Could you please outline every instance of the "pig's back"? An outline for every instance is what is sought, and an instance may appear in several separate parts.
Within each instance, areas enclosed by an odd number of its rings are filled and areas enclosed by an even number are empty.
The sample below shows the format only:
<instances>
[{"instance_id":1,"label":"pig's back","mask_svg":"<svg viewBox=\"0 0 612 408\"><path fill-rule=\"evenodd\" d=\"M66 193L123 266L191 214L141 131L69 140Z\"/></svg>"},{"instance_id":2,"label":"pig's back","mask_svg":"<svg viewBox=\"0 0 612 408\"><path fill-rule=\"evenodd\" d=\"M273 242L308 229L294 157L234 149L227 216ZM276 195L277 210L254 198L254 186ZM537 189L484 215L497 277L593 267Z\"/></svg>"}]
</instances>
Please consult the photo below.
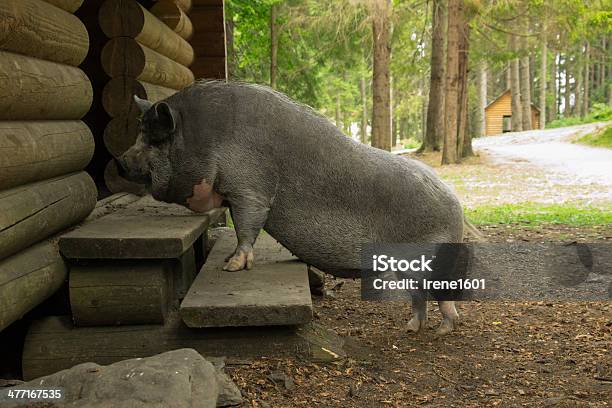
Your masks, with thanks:
<instances>
[{"instance_id":1,"label":"pig's back","mask_svg":"<svg viewBox=\"0 0 612 408\"><path fill-rule=\"evenodd\" d=\"M372 242L456 242L462 239L462 210L454 194L428 167L418 162L358 143L345 136L325 118L289 109L287 122L277 122L273 134L276 139L273 158L277 163L279 182L266 227L269 233L303 260L328 272L344 276L353 275L359 267L361 244Z\"/></svg>"}]
</instances>

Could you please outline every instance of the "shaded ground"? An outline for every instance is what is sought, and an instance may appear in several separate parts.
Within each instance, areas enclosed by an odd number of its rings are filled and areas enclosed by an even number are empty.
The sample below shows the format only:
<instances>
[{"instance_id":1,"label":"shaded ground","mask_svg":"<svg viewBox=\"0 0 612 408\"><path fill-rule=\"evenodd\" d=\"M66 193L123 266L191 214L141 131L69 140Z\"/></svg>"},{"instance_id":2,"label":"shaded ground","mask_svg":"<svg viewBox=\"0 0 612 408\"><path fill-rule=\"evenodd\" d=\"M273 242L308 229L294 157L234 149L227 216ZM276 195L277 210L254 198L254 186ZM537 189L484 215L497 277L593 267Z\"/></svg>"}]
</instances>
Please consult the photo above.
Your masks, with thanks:
<instances>
[{"instance_id":1,"label":"shaded ground","mask_svg":"<svg viewBox=\"0 0 612 408\"><path fill-rule=\"evenodd\" d=\"M456 331L447 337L436 339L433 330L439 322L439 313L430 305L430 329L419 335L408 334L405 328L409 318L409 306L401 302L361 302L359 281L327 279L333 296L314 299L316 321L346 337L350 359L330 364L315 364L288 359L259 361L249 365L231 367L229 371L248 401L247 406L272 407L401 407L412 406L435 407L476 407L489 406L512 407L607 407L612 405L612 302L464 302L458 306L463 321ZM475 143L480 157L470 159L461 166L436 167L438 174L455 188L466 207L530 202L608 208L612 203L612 173L593 173L592 169L575 171L573 165L548 164L538 155L525 157L523 153L531 151L529 144L562 143L562 150L567 148L565 140L577 136L574 128L539 133L515 134ZM570 241L610 243L612 239L612 225L533 225L496 223L478 226L489 241ZM420 157L430 164L439 164L439 156ZM544 154L552 147L548 144L534 150ZM278 381L283 373L289 381ZM605 166L612 166L612 159Z\"/></svg>"}]
</instances>

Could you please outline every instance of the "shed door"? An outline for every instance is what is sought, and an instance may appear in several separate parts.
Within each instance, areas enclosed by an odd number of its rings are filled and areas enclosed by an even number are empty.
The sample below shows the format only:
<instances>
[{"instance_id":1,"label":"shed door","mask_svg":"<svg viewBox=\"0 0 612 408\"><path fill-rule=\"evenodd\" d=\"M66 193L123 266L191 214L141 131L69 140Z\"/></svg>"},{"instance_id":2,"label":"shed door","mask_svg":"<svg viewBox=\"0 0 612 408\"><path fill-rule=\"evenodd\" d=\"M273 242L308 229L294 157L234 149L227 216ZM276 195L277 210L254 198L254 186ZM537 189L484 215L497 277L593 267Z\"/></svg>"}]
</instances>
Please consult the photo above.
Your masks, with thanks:
<instances>
[{"instance_id":1,"label":"shed door","mask_svg":"<svg viewBox=\"0 0 612 408\"><path fill-rule=\"evenodd\" d=\"M504 115L503 117L502 132L510 132L512 131L511 120L511 115Z\"/></svg>"}]
</instances>

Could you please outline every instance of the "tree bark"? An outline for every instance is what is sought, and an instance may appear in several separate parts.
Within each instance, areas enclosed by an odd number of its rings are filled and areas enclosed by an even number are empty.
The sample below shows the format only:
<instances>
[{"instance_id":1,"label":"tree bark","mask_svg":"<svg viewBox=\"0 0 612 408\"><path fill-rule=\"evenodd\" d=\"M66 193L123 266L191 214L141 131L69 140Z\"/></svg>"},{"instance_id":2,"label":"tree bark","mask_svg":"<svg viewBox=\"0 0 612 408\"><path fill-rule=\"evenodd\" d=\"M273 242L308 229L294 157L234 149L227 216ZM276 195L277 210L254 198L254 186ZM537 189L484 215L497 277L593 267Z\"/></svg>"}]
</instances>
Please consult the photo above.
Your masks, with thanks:
<instances>
[{"instance_id":1,"label":"tree bark","mask_svg":"<svg viewBox=\"0 0 612 408\"><path fill-rule=\"evenodd\" d=\"M372 135L372 146L381 149L390 151L391 146L391 122L390 89L390 72L389 68L391 49L391 4L390 0L374 0L373 21L372 25L373 41L373 104Z\"/></svg>"},{"instance_id":2,"label":"tree bark","mask_svg":"<svg viewBox=\"0 0 612 408\"><path fill-rule=\"evenodd\" d=\"M565 75L564 82L564 110L563 115L565 118L569 117L571 112L570 103L571 88L570 87L570 60L569 56L565 53L564 64L564 71Z\"/></svg>"},{"instance_id":3,"label":"tree bark","mask_svg":"<svg viewBox=\"0 0 612 408\"><path fill-rule=\"evenodd\" d=\"M362 107L361 123L360 132L360 137L361 143L366 144L368 140L367 133L367 103L366 82L365 78L360 78L360 87Z\"/></svg>"},{"instance_id":4,"label":"tree bark","mask_svg":"<svg viewBox=\"0 0 612 408\"><path fill-rule=\"evenodd\" d=\"M457 149L459 157L465 157L473 154L471 146L471 140L467 122L468 114L468 77L469 67L468 63L469 47L469 37L470 33L468 21L466 17L465 6L462 0L460 3L460 12L459 28L458 69L459 80L458 107L458 111L457 116L458 120L457 145Z\"/></svg>"},{"instance_id":5,"label":"tree bark","mask_svg":"<svg viewBox=\"0 0 612 408\"><path fill-rule=\"evenodd\" d=\"M457 163L459 159L457 148L458 118L459 73L459 22L463 20L460 17L461 8L460 3L463 0L448 0L448 20L446 71L446 86L447 90L445 98L445 121L444 142L442 158L442 164L448 164Z\"/></svg>"},{"instance_id":6,"label":"tree bark","mask_svg":"<svg viewBox=\"0 0 612 408\"><path fill-rule=\"evenodd\" d=\"M583 118L585 114L582 101L583 95L582 83L583 79L583 68L579 62L576 65L577 72L575 72L574 106L574 110L573 115L577 115Z\"/></svg>"},{"instance_id":7,"label":"tree bark","mask_svg":"<svg viewBox=\"0 0 612 408\"><path fill-rule=\"evenodd\" d=\"M512 113L511 120L512 132L522 131L523 127L521 94L519 60L518 58L515 58L510 61L511 75L511 106ZM511 47L513 52L518 52L518 41L516 35L511 35L510 39Z\"/></svg>"},{"instance_id":8,"label":"tree bark","mask_svg":"<svg viewBox=\"0 0 612 408\"><path fill-rule=\"evenodd\" d=\"M521 98L522 118L523 130L532 130L531 100L531 88L530 65L530 55L525 55L520 60L520 78ZM527 43L525 37L523 37L522 44L523 52L527 52Z\"/></svg>"},{"instance_id":9,"label":"tree bark","mask_svg":"<svg viewBox=\"0 0 612 408\"><path fill-rule=\"evenodd\" d=\"M550 65L551 69L550 92L552 96L552 100L550 106L551 107L550 112L547 116L547 122L549 122L557 119L558 111L558 95L557 78L557 54L553 52L553 57Z\"/></svg>"},{"instance_id":10,"label":"tree bark","mask_svg":"<svg viewBox=\"0 0 612 408\"><path fill-rule=\"evenodd\" d=\"M583 106L582 110L585 112L585 116L589 112L590 84L589 80L590 70L590 45L588 40L585 45L585 50L584 54L585 58L584 71L584 81Z\"/></svg>"},{"instance_id":11,"label":"tree bark","mask_svg":"<svg viewBox=\"0 0 612 408\"><path fill-rule=\"evenodd\" d=\"M481 61L478 65L477 80L477 98L476 121L476 137L482 137L486 135L486 124L485 109L487 102L487 66L485 61Z\"/></svg>"},{"instance_id":12,"label":"tree bark","mask_svg":"<svg viewBox=\"0 0 612 408\"><path fill-rule=\"evenodd\" d=\"M539 103L540 112L539 123L539 129L545 129L546 119L546 101L547 79L547 53L548 53L545 33L545 29L543 27L543 32L541 37L540 52L541 55L540 60L540 76Z\"/></svg>"},{"instance_id":13,"label":"tree bark","mask_svg":"<svg viewBox=\"0 0 612 408\"><path fill-rule=\"evenodd\" d=\"M373 46L373 69L372 92L372 146L385 150L391 150L391 96L390 92L391 88L389 66L391 55L391 0L373 0L373 19L372 24Z\"/></svg>"},{"instance_id":14,"label":"tree bark","mask_svg":"<svg viewBox=\"0 0 612 408\"><path fill-rule=\"evenodd\" d=\"M276 20L277 20L278 9L276 4L271 6L270 21L270 37L271 41L270 46L270 87L276 90L277 86L277 63L278 41L278 28Z\"/></svg>"},{"instance_id":15,"label":"tree bark","mask_svg":"<svg viewBox=\"0 0 612 408\"><path fill-rule=\"evenodd\" d=\"M420 151L439 151L441 146L442 136L444 135L445 77L445 39L447 23L447 0L433 0L433 24L431 59L429 97L429 102L427 108L427 119L424 139Z\"/></svg>"}]
</instances>

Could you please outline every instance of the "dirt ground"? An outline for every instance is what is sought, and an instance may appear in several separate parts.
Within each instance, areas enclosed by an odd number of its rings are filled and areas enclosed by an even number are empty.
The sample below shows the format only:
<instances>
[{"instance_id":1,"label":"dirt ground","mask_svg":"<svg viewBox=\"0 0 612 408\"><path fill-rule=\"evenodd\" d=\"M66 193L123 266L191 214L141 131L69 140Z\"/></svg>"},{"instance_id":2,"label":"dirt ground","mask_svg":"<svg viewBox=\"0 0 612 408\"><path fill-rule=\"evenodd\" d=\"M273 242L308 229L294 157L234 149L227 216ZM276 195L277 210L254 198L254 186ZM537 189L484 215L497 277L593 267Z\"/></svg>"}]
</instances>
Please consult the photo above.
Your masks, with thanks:
<instances>
[{"instance_id":1,"label":"dirt ground","mask_svg":"<svg viewBox=\"0 0 612 408\"><path fill-rule=\"evenodd\" d=\"M314 299L315 321L343 336L349 358L333 363L317 364L289 359L261 360L249 365L227 367L228 371L242 391L249 407L485 407L605 407L612 406L612 302L464 302L458 305L461 321L456 331L443 338L435 338L434 331L441 319L434 303L430 305L429 330L417 335L408 333L406 327L410 314L409 305L395 302L361 302L359 281L334 280L327 277L332 296ZM439 175L453 185L466 207L522 202L561 203L596 206L609 204L609 187L596 184L587 184L563 174L553 174L520 160L496 161L482 154L461 165L435 168ZM612 242L612 225L577 227L562 225L529 226L513 225L482 225L478 227L489 241ZM438 163L439 156L424 157L424 162Z\"/></svg>"},{"instance_id":2,"label":"dirt ground","mask_svg":"<svg viewBox=\"0 0 612 408\"><path fill-rule=\"evenodd\" d=\"M410 314L409 305L395 302L361 302L359 281L328 279L327 287L332 288L343 281L339 289L331 290L332 296L314 298L315 320L344 337L349 358L335 363L316 364L290 359L262 360L250 365L228 367L228 371L241 389L248 402L245 406L262 407L408 407L413 406L434 407L531 406L552 407L607 407L612 405L612 302L591 303L583 302L552 303L542 302L465 302L458 305L461 321L456 331L443 338L436 338L434 331L441 318L434 304L430 304L429 330L417 335L406 332L406 326ZM559 231L568 232L563 226L541 227L536 234L532 228L521 233L520 228L507 229L491 227L482 230L492 241L511 240L518 234L522 239L553 240ZM601 229L572 229L570 233L579 233L589 242L601 241ZM612 234L611 226L604 235Z\"/></svg>"}]
</instances>

